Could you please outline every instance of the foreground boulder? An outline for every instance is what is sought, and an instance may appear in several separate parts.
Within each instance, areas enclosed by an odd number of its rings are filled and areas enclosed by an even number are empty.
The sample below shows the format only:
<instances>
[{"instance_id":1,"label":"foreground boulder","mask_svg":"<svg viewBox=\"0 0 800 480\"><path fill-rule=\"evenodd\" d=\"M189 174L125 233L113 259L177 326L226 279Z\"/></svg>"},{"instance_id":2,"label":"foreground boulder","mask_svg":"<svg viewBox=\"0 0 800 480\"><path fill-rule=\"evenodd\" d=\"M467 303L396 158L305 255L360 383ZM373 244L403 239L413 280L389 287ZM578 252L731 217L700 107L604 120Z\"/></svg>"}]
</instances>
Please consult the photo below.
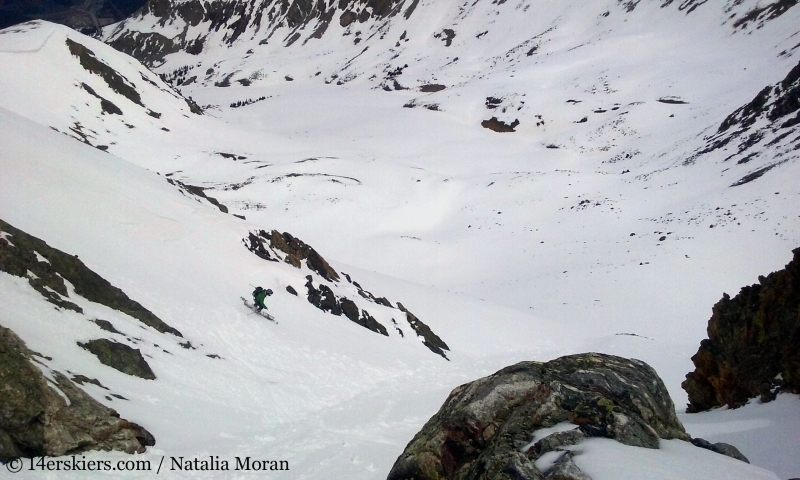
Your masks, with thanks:
<instances>
[{"instance_id":1,"label":"foreground boulder","mask_svg":"<svg viewBox=\"0 0 800 480\"><path fill-rule=\"evenodd\" d=\"M780 390L800 394L800 248L793 250L793 259L785 268L766 277L760 276L759 283L742 288L739 294L732 299L726 294L713 308L713 313L708 324L708 339L703 340L697 353L692 357L696 370L688 374L682 385L689 397L688 412L697 412L720 406L738 407L744 405L749 399L760 396L763 401L770 401Z\"/></svg>"},{"instance_id":2,"label":"foreground boulder","mask_svg":"<svg viewBox=\"0 0 800 480\"><path fill-rule=\"evenodd\" d=\"M65 395L69 403L54 390L40 370L32 362L32 354L21 339L9 329L0 326L0 463L18 457L55 456L80 453L91 450L117 450L129 453L143 453L146 447L156 444L153 436L141 426L120 418L117 412L98 403L60 372L52 372L54 380L52 384Z\"/></svg>"},{"instance_id":3,"label":"foreground boulder","mask_svg":"<svg viewBox=\"0 0 800 480\"><path fill-rule=\"evenodd\" d=\"M506 368L492 375L455 388L438 413L432 417L408 445L391 470L388 480L492 479L515 480L555 478L587 478L572 461L572 452L565 452L547 472L539 471L534 462L543 455L592 437L612 438L626 445L658 449L659 439L691 439L676 416L674 406L663 383L654 370L641 361L594 353L562 357L546 363L524 362ZM570 429L559 428L533 443L534 432L559 425Z\"/></svg>"}]
</instances>

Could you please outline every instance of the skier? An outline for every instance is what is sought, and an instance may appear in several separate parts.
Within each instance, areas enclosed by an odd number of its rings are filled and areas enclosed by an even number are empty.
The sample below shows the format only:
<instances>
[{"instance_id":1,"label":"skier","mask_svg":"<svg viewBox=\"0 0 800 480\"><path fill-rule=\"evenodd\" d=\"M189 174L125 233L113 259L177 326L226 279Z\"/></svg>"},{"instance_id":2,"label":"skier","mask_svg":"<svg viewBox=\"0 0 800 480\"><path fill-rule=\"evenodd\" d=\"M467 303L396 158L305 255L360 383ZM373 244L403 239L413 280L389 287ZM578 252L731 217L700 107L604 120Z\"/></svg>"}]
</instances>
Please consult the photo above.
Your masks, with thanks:
<instances>
[{"instance_id":1,"label":"skier","mask_svg":"<svg viewBox=\"0 0 800 480\"><path fill-rule=\"evenodd\" d=\"M264 303L265 298L273 293L271 289L264 289L260 286L255 288L252 294L254 300L254 304L258 312L262 310L267 308Z\"/></svg>"}]
</instances>

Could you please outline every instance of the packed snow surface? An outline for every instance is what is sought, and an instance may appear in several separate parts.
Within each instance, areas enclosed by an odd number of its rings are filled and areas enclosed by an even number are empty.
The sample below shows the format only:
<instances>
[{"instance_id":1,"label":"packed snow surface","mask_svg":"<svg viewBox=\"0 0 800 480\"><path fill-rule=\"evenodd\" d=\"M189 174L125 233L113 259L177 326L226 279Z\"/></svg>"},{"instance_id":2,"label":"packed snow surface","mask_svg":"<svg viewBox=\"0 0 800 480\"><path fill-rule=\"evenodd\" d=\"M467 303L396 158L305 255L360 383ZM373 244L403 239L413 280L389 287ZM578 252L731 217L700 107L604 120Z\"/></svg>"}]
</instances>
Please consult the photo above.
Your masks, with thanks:
<instances>
[{"instance_id":1,"label":"packed snow surface","mask_svg":"<svg viewBox=\"0 0 800 480\"><path fill-rule=\"evenodd\" d=\"M86 314L55 310L23 280L0 272L0 322L51 359L46 366L99 379L110 391L84 384L88 393L154 433L158 444L139 457L181 476L169 459L249 457L290 462L285 479L383 479L404 447L454 387L521 360L546 360L570 353L594 351L646 360L663 378L680 412L687 401L681 386L717 299L786 264L800 241L800 166L791 159L748 184L730 186L757 167L726 163L720 151L686 163L727 115L782 78L799 59L785 52L797 43L798 12L790 12L758 29L734 32L708 4L691 15L648 2L626 15L611 3L545 2L538 16L512 2L459 13L442 1L432 5L427 22L404 25L400 16L352 68L358 74L341 85L325 81L342 66L347 41L256 49L258 40L205 50L200 56L177 53L155 70L165 74L190 63L201 77L212 66L217 73L179 90L207 109L195 116L179 93L137 62L102 43L42 21L0 31L0 219L72 255L183 333L184 339L158 333L123 314L72 295ZM652 452L597 439L581 445L575 462L593 478L788 478L800 475L798 396L782 395L774 403L681 416L691 435L734 444L753 462L752 467L675 440ZM307 270L261 260L240 242L255 229L287 231L315 248L339 272L346 272L365 289L406 306L449 345L448 361L426 350L397 310L365 302L344 278L331 287L371 312L391 333L386 337L312 307L304 297ZM90 319L109 319L122 334L110 336L140 349L159 378L148 382L105 367L75 343L106 335ZM140 104L122 96L99 76L83 68L68 47L67 37L89 49L140 91ZM266 302L278 325L251 314L241 303L254 284L276 291ZM244 221L186 193L167 179L201 187ZM512 49L508 39L545 33L535 56ZM410 65L397 80L411 90L384 91L385 67ZM493 116L521 123L514 133L496 133L479 125ZM450 48L431 36L457 17L461 24ZM252 85L213 86L220 78L239 71ZM405 29L409 39L394 66L390 50ZM443 83L447 89L427 95L415 88L424 83ZM103 113L100 97L115 104L123 114ZM116 453L90 453L85 458L126 458ZM488 97L502 100L499 108L487 109ZM104 472L105 476L137 477L136 473ZM266 98L234 109L231 103ZM23 471L21 478L47 475Z\"/></svg>"}]
</instances>

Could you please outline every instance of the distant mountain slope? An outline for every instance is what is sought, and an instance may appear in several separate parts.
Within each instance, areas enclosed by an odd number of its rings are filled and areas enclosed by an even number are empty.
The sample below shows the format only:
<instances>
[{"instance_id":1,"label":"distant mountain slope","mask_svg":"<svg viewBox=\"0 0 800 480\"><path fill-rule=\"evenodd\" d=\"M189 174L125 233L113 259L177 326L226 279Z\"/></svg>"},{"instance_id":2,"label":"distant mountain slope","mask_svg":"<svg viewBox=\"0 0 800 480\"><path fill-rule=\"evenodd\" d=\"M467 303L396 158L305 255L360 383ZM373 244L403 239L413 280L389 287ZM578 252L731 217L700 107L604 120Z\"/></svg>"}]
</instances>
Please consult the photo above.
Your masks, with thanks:
<instances>
[{"instance_id":1,"label":"distant mountain slope","mask_svg":"<svg viewBox=\"0 0 800 480\"><path fill-rule=\"evenodd\" d=\"M303 45L325 37L356 35L352 42L362 48L375 47L377 37L382 41L389 31L401 27L419 32L419 25L438 23L437 28L425 32L443 40L448 48L453 43L453 39L464 34L460 24L469 23L470 17L483 16L487 10L513 11L524 16L558 8L554 3L524 1L518 2L466 2L446 8L429 1L411 0L347 0L336 2L316 2L308 0L270 1L219 0L214 2L150 0L138 15L114 28L107 39L115 47L145 62L160 62L167 55L181 51L196 55L208 47L213 49L220 45L231 46L237 43L275 44L288 47L298 43ZM678 2L671 0L648 0L664 8L674 8L689 14L700 8L716 10L719 21L730 24L735 29L757 26L780 16L797 4L797 0L774 0L767 2L727 0L724 6L706 4L708 0L693 0ZM600 18L633 12L642 0L593 2L589 8ZM531 54L536 51L544 33L530 38L519 38L519 46ZM402 35L395 46L400 52L408 37ZM484 36L492 30L489 24L489 30L477 34Z\"/></svg>"},{"instance_id":2,"label":"distant mountain slope","mask_svg":"<svg viewBox=\"0 0 800 480\"><path fill-rule=\"evenodd\" d=\"M146 0L96 0L90 1L76 0L7 0L0 4L0 29L37 19L63 24L86 34L97 34L103 26L123 20L146 4Z\"/></svg>"},{"instance_id":3,"label":"distant mountain slope","mask_svg":"<svg viewBox=\"0 0 800 480\"><path fill-rule=\"evenodd\" d=\"M196 104L185 98L151 72L129 57L119 55L109 47L65 27L44 22L31 22L0 32L0 60L5 66L2 75L5 94L0 97L0 106L12 110L99 149L112 150L135 130L143 130L149 135L162 135L192 116L203 113ZM14 91L30 93L22 96L9 94Z\"/></svg>"},{"instance_id":4,"label":"distant mountain slope","mask_svg":"<svg viewBox=\"0 0 800 480\"><path fill-rule=\"evenodd\" d=\"M664 170L663 156L671 160L670 168L688 161L701 147L695 137L705 134L744 102L743 91L752 88L752 95L796 65L795 54L800 50L797 1L660 1L540 2L525 0L455 4L425 1L347 2L266 2L222 1L210 3L152 1L139 14L104 31L104 41L156 68L170 85L203 96L204 87L267 87L283 83L353 85L394 93L408 109L421 108L495 131L533 135L551 149L565 148L580 154L608 152L604 163L631 163L624 160L647 157L650 173ZM668 116L684 111L693 118L690 123L653 119L669 106ZM243 94L229 105L243 106L262 98ZM661 137L645 149L633 145L634 139ZM655 58L658 72L628 67L645 64ZM737 73L722 65L737 62L740 57L746 64ZM776 144L763 145L768 152L776 149ZM682 68L691 75L677 75Z\"/></svg>"},{"instance_id":5,"label":"distant mountain slope","mask_svg":"<svg viewBox=\"0 0 800 480\"><path fill-rule=\"evenodd\" d=\"M754 181L770 170L784 163L800 158L800 63L797 64L780 83L765 87L752 101L733 112L721 123L716 133L706 139L706 145L685 161L687 164L702 160L702 156L718 150L725 152L726 156L723 161L737 165L747 164L751 171L731 185L738 186Z\"/></svg>"}]
</instances>

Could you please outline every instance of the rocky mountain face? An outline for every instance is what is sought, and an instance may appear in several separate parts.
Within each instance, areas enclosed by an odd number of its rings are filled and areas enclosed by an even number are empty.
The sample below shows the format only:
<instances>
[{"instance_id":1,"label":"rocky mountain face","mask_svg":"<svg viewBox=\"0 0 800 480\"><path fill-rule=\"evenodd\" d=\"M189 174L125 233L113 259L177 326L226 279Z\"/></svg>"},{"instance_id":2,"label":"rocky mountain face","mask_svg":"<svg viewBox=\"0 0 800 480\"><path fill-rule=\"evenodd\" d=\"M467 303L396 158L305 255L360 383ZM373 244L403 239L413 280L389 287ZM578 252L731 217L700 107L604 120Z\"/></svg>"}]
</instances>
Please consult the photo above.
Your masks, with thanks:
<instances>
[{"instance_id":1,"label":"rocky mountain face","mask_svg":"<svg viewBox=\"0 0 800 480\"><path fill-rule=\"evenodd\" d=\"M591 437L612 438L626 445L657 449L660 439L691 439L675 414L674 406L662 381L651 367L640 361L593 353L561 357L546 363L524 362L505 368L492 375L458 387L451 393L437 414L432 417L408 445L391 470L388 480L417 479L588 479L572 461L573 453L566 448ZM561 452L551 469L542 472L534 462L549 452Z\"/></svg>"},{"instance_id":2,"label":"rocky mountain face","mask_svg":"<svg viewBox=\"0 0 800 480\"><path fill-rule=\"evenodd\" d=\"M308 0L278 1L225 1L205 2L198 0L176 3L166 0L153 0L148 2L138 15L142 17L150 16L160 25L180 25L184 27L182 33L170 38L157 31L126 31L122 26L116 30L111 45L149 65L162 61L164 56L182 50L194 55L203 51L209 32L223 32L222 43L229 46L234 43L246 32L260 37L259 44L267 44L281 27L288 30L273 41L290 46L306 35L303 44L309 40L322 38L335 18L340 27L346 27L354 23L363 24L369 20L378 21L394 16L401 12L407 18L412 14L419 0L366 0L314 1ZM200 26L201 34L189 33L189 28Z\"/></svg>"},{"instance_id":3,"label":"rocky mountain face","mask_svg":"<svg viewBox=\"0 0 800 480\"><path fill-rule=\"evenodd\" d=\"M405 102L403 106L460 115L472 114L478 110L461 111L460 99L484 88L487 79L508 77L503 88L471 99L485 99L487 112L475 125L505 134L552 134L553 128L579 129L592 124L604 114L624 115L644 104L645 98L581 111L568 121L559 113L532 106L542 102L529 84L512 79L518 69L546 62L545 57L566 52L557 48L573 10L546 7L527 2L474 2L457 7L406 0L350 0L319 2L219 0L215 2L152 0L138 14L103 31L102 41L158 70L164 80L175 88L186 88L272 85L286 81L307 81L338 85L362 82L372 88L392 92L415 91L420 95ZM719 127L695 133L698 140L676 155L675 165L692 165L698 162L719 163L734 187L749 183L773 169L798 158L796 68L779 84L752 89L753 101L732 113L733 107L708 120ZM694 20L698 16L712 18L738 38L781 19L799 3L795 0L709 2L705 1L637 0L596 2L583 14L613 31L612 21L641 22L656 6ZM671 155L672 148L657 152L618 148L613 137L606 145L582 146L579 133L546 144L553 149L576 147L582 152L609 151L609 163L646 155ZM597 85L585 86L585 92L610 94L620 92L600 76L596 81L607 85L599 91ZM628 118L618 118L599 128L596 132L621 131ZM658 97L658 103L692 107L678 96ZM793 39L778 56L789 60L799 47ZM597 99L570 97L572 107ZM599 41L594 36L573 47L578 49ZM239 106L255 102L249 97L230 104ZM585 141L595 144L599 136L590 132ZM542 11L539 19L532 13Z\"/></svg>"},{"instance_id":4,"label":"rocky mountain face","mask_svg":"<svg viewBox=\"0 0 800 480\"><path fill-rule=\"evenodd\" d=\"M46 359L42 355L29 350L21 339L9 329L0 326L0 463L18 457L55 456L80 453L92 450L117 450L129 453L143 453L147 446L155 445L155 439L147 430L136 424L121 418L117 412L100 404L77 386L63 373L51 370L47 378L41 369L46 367L39 359ZM77 383L82 378L74 378Z\"/></svg>"},{"instance_id":5,"label":"rocky mountain face","mask_svg":"<svg viewBox=\"0 0 800 480\"><path fill-rule=\"evenodd\" d=\"M362 28L372 33L359 38L361 31L357 32L355 42L367 44L374 37L384 38L389 22L397 19L426 21L430 8L416 0L332 0L322 1L300 0L217 0L212 2L196 0L177 2L169 0L149 0L142 9L132 17L132 22L124 22L113 29L107 39L111 45L149 65L160 64L166 55L182 51L196 56L209 46L231 46L240 41L255 41L259 45L273 44L289 47L297 43L304 45L310 41L322 39L326 35L352 35ZM741 10L742 1L728 0L724 8L727 17L724 21L731 24L734 29L745 29L750 26L761 27L765 22L779 17L796 4L798 0L776 0L764 5L754 5L745 10ZM706 0L692 0L681 2L670 0L657 0L661 7L677 8L688 15L705 5ZM610 9L631 14L642 0L620 1L610 3ZM458 33L454 28L443 28L433 34L449 47ZM453 20L454 25L468 16L478 3L461 6L459 18ZM534 54L537 48L536 42L527 41L528 56ZM505 1L491 2L501 8ZM397 43L398 48L405 39L404 35ZM602 16L608 16L612 10L607 10ZM164 32L177 30L177 35Z\"/></svg>"},{"instance_id":6,"label":"rocky mountain face","mask_svg":"<svg viewBox=\"0 0 800 480\"><path fill-rule=\"evenodd\" d=\"M757 167L730 186L739 186L754 181L770 170L784 163L800 156L800 62L780 82L766 87L758 93L753 100L730 114L720 125L717 131L706 139L706 146L687 159L684 163L688 165L699 160L702 156L718 150L726 154L724 161L743 165L751 162Z\"/></svg>"},{"instance_id":7,"label":"rocky mountain face","mask_svg":"<svg viewBox=\"0 0 800 480\"><path fill-rule=\"evenodd\" d=\"M740 407L756 396L768 402L780 391L800 393L800 249L794 249L794 259L784 269L759 278L759 283L745 287L733 298L726 294L714 307L708 326L708 339L703 340L698 351L692 358L696 369L687 376L682 385L689 395L688 412L697 412L720 406Z\"/></svg>"}]
</instances>

